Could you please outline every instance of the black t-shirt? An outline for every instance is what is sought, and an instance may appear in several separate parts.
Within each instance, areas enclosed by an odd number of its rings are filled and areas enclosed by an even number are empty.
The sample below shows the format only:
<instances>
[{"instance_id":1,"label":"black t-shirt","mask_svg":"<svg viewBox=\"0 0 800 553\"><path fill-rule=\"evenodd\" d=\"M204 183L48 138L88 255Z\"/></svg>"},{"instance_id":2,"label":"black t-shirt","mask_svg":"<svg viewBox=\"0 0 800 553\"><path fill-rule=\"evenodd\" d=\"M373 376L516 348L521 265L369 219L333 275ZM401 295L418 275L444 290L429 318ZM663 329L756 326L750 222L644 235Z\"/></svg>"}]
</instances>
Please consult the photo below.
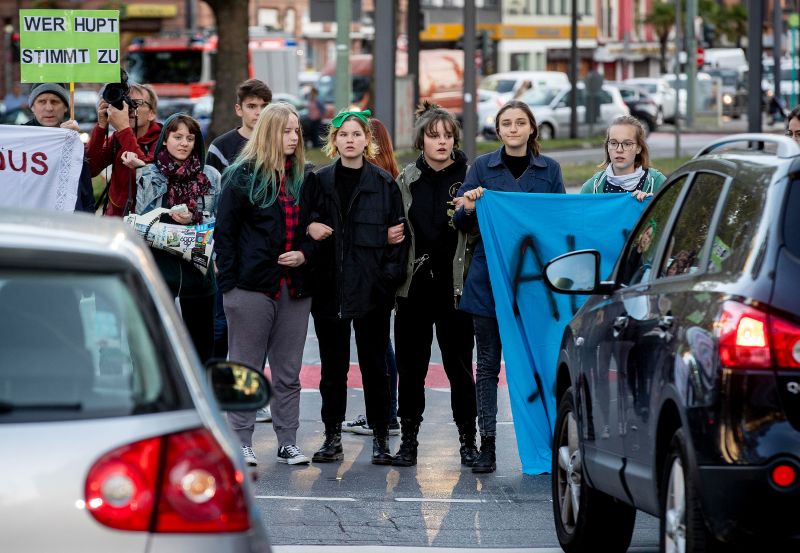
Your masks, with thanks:
<instances>
[{"instance_id":1,"label":"black t-shirt","mask_svg":"<svg viewBox=\"0 0 800 553\"><path fill-rule=\"evenodd\" d=\"M523 156L511 156L503 148L502 157L503 162L513 175L515 179L518 179L525 171L528 168L530 159L528 152Z\"/></svg>"},{"instance_id":2,"label":"black t-shirt","mask_svg":"<svg viewBox=\"0 0 800 553\"><path fill-rule=\"evenodd\" d=\"M363 168L363 166L357 169L348 168L342 165L341 160L338 159L335 170L335 186L339 201L342 220L346 220L353 193L360 180Z\"/></svg>"},{"instance_id":3,"label":"black t-shirt","mask_svg":"<svg viewBox=\"0 0 800 553\"><path fill-rule=\"evenodd\" d=\"M248 141L248 139L242 136L239 132L240 127L238 127L216 138L209 147L206 159L206 164L215 168L221 173L230 165L233 163L236 157Z\"/></svg>"},{"instance_id":4,"label":"black t-shirt","mask_svg":"<svg viewBox=\"0 0 800 553\"><path fill-rule=\"evenodd\" d=\"M415 250L415 259L420 259L427 255L428 259L421 263L417 276L429 277L448 282L452 280L452 263L456 248L458 236L457 232L450 224L453 206L450 204L464 180L467 168L465 155L458 150L455 162L442 170L436 171L427 164L421 155L415 163L421 172L420 178L411 184L412 203L409 213L409 221L414 230Z\"/></svg>"}]
</instances>

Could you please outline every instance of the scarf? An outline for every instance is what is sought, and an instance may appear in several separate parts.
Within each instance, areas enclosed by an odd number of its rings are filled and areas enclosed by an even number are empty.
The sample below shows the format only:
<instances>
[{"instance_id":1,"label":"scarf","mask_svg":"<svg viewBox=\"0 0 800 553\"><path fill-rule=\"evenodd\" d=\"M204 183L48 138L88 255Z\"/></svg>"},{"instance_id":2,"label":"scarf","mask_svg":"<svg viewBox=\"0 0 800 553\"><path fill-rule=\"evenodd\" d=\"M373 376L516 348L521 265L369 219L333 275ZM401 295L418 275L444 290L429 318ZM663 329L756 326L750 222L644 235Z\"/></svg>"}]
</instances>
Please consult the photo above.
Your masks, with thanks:
<instances>
[{"instance_id":1,"label":"scarf","mask_svg":"<svg viewBox=\"0 0 800 553\"><path fill-rule=\"evenodd\" d=\"M194 151L188 158L182 162L175 160L164 147L159 152L155 159L155 163L160 173L166 177L168 182L167 191L167 207L172 207L176 205L185 204L192 214L192 224L200 224L203 220L202 209L197 209L198 199L209 192L211 184L208 178L203 172L199 157Z\"/></svg>"},{"instance_id":2,"label":"scarf","mask_svg":"<svg viewBox=\"0 0 800 553\"><path fill-rule=\"evenodd\" d=\"M636 190L638 184L644 174L644 170L640 165L633 173L625 175L615 175L611 163L609 163L606 168L605 172L607 181L611 184L619 187L627 191L632 191Z\"/></svg>"}]
</instances>

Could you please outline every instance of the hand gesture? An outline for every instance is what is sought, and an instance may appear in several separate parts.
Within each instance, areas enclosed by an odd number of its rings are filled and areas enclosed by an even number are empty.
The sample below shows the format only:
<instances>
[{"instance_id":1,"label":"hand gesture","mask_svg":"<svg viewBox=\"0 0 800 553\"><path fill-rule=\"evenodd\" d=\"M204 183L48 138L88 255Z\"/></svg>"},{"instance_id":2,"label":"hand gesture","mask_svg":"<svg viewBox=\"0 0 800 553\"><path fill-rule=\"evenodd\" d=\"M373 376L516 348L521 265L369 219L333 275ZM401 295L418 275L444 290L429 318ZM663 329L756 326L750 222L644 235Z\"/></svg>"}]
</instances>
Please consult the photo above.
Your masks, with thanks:
<instances>
[{"instance_id":1,"label":"hand gesture","mask_svg":"<svg viewBox=\"0 0 800 553\"><path fill-rule=\"evenodd\" d=\"M400 244L404 239L404 225L402 223L388 228L388 244L393 245Z\"/></svg>"},{"instance_id":2,"label":"hand gesture","mask_svg":"<svg viewBox=\"0 0 800 553\"><path fill-rule=\"evenodd\" d=\"M80 132L80 129L78 123L73 119L66 121L61 124L60 127L78 132Z\"/></svg>"},{"instance_id":3,"label":"hand gesture","mask_svg":"<svg viewBox=\"0 0 800 553\"><path fill-rule=\"evenodd\" d=\"M170 215L173 220L182 225L189 225L192 221L193 218L191 212L171 212Z\"/></svg>"},{"instance_id":4,"label":"hand gesture","mask_svg":"<svg viewBox=\"0 0 800 553\"><path fill-rule=\"evenodd\" d=\"M322 223L317 222L313 222L307 226L307 234L316 241L321 241L327 238L332 235L333 229L329 226Z\"/></svg>"},{"instance_id":5,"label":"hand gesture","mask_svg":"<svg viewBox=\"0 0 800 553\"><path fill-rule=\"evenodd\" d=\"M464 200L462 205L465 210L473 211L476 206L476 201L483 196L484 192L484 188L480 186L476 188L468 191L464 193L463 198Z\"/></svg>"},{"instance_id":6,"label":"hand gesture","mask_svg":"<svg viewBox=\"0 0 800 553\"><path fill-rule=\"evenodd\" d=\"M651 193L646 193L640 190L636 190L632 192L632 196L637 200L641 202L646 198L654 195Z\"/></svg>"},{"instance_id":7,"label":"hand gesture","mask_svg":"<svg viewBox=\"0 0 800 553\"><path fill-rule=\"evenodd\" d=\"M305 263L305 259L304 254L300 251L291 251L283 253L279 256L277 261L279 265L290 267L298 267Z\"/></svg>"},{"instance_id":8,"label":"hand gesture","mask_svg":"<svg viewBox=\"0 0 800 553\"><path fill-rule=\"evenodd\" d=\"M140 159L136 153L131 151L127 151L122 153L121 160L124 165L129 168L133 170L146 165L144 161Z\"/></svg>"}]
</instances>

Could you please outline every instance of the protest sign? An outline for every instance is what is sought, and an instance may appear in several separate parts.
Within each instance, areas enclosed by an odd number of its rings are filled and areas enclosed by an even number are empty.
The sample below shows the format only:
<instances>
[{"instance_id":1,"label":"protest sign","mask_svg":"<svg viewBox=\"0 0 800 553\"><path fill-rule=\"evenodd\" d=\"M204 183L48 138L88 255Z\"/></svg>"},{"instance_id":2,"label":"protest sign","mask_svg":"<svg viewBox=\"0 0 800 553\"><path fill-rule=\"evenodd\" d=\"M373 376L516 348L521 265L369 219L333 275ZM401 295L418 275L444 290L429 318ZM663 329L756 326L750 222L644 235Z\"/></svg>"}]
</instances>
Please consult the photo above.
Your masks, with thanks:
<instances>
[{"instance_id":1,"label":"protest sign","mask_svg":"<svg viewBox=\"0 0 800 553\"><path fill-rule=\"evenodd\" d=\"M170 213L170 209L162 208L157 208L144 214L132 214L124 217L124 221L133 227L136 232L141 236L150 247L166 251L182 258L186 261L191 263L205 275L211 263L211 256L213 249L213 237L214 221L207 219L205 223L196 225L183 225L159 222L162 214Z\"/></svg>"},{"instance_id":2,"label":"protest sign","mask_svg":"<svg viewBox=\"0 0 800 553\"><path fill-rule=\"evenodd\" d=\"M500 333L518 449L524 474L539 474L551 471L551 440L556 416L555 375L559 349L564 329L587 297L557 294L548 289L542 279L543 266L554 257L574 250L595 249L601 253L601 276L609 276L629 233L646 204L636 201L628 194L571 195L512 193L487 191L478 203L477 213L488 264Z\"/></svg>"},{"instance_id":3,"label":"protest sign","mask_svg":"<svg viewBox=\"0 0 800 553\"><path fill-rule=\"evenodd\" d=\"M19 208L38 208L62 211L73 211L77 200L78 185L83 165L84 147L77 132L65 129L31 126L0 125L0 206Z\"/></svg>"},{"instance_id":4,"label":"protest sign","mask_svg":"<svg viewBox=\"0 0 800 553\"><path fill-rule=\"evenodd\" d=\"M20 59L21 81L28 83L52 82L67 83L95 83L120 82L119 12L114 10L20 10Z\"/></svg>"}]
</instances>

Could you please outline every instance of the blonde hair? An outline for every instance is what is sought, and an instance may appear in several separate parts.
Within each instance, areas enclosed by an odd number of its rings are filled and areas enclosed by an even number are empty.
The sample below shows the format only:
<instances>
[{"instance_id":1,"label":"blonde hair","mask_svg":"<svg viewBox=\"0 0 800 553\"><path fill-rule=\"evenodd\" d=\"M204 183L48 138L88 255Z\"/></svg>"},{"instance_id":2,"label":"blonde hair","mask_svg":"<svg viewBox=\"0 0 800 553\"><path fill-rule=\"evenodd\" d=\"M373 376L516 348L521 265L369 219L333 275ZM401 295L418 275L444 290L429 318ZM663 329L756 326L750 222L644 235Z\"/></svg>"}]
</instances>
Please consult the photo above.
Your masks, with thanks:
<instances>
[{"instance_id":1,"label":"blonde hair","mask_svg":"<svg viewBox=\"0 0 800 553\"><path fill-rule=\"evenodd\" d=\"M283 151L283 134L292 114L296 117L299 125L299 116L296 110L287 103L277 102L267 106L262 110L254 127L252 135L232 165L225 170L224 177L227 185L233 174L244 164L252 165L249 178L244 185L251 203L259 207L266 207L272 205L277 197L284 175L287 158ZM290 174L286 175L286 190L298 203L304 176L304 140L300 127L297 148L289 158L292 162Z\"/></svg>"},{"instance_id":2,"label":"blonde hair","mask_svg":"<svg viewBox=\"0 0 800 553\"><path fill-rule=\"evenodd\" d=\"M369 160L373 159L378 155L379 149L375 139L374 133L370 124L363 121L358 117L354 116L349 116L341 123L343 124L349 121L355 121L361 126L365 133L367 144L363 155ZM328 133L325 140L322 150L324 154L331 158L335 157L340 154L335 144L335 140L341 127L335 128L331 125L329 125Z\"/></svg>"}]
</instances>

